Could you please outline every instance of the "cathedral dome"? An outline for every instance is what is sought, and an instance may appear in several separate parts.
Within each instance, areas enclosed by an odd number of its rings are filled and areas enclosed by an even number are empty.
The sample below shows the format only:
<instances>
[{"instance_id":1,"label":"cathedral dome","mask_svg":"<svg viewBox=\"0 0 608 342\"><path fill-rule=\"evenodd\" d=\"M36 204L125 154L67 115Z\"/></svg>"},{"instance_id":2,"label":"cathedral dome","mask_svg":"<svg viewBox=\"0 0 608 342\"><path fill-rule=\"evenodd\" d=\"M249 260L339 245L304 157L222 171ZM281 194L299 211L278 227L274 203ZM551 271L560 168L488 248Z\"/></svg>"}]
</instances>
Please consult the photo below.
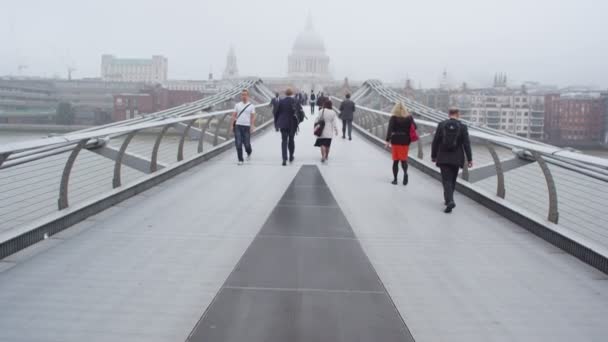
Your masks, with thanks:
<instances>
[{"instance_id":1,"label":"cathedral dome","mask_svg":"<svg viewBox=\"0 0 608 342\"><path fill-rule=\"evenodd\" d=\"M306 29L298 35L295 41L293 48L293 53L301 52L305 52L309 54L325 54L325 46L321 35L314 30L312 22L312 19L309 15L307 24Z\"/></svg>"},{"instance_id":2,"label":"cathedral dome","mask_svg":"<svg viewBox=\"0 0 608 342\"><path fill-rule=\"evenodd\" d=\"M325 46L322 37L314 29L312 23L312 18L309 14L307 25L304 31L298 35L294 43L292 52L288 57L288 74L291 79L328 79L332 77L329 74L329 58L326 54Z\"/></svg>"},{"instance_id":3,"label":"cathedral dome","mask_svg":"<svg viewBox=\"0 0 608 342\"><path fill-rule=\"evenodd\" d=\"M320 35L315 31L312 28L308 29L308 27L305 31L300 33L297 38L294 44L293 49L295 51L303 51L325 53L325 46L323 41Z\"/></svg>"}]
</instances>

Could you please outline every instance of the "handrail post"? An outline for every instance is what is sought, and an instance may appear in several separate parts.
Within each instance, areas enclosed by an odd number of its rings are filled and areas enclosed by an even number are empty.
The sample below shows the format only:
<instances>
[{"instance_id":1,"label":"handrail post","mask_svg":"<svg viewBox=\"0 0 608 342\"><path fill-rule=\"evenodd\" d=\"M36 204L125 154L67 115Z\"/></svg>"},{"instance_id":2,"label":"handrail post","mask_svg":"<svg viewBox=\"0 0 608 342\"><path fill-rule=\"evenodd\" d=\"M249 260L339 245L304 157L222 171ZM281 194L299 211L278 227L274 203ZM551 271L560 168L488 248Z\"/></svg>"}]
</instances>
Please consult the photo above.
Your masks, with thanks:
<instances>
[{"instance_id":1,"label":"handrail post","mask_svg":"<svg viewBox=\"0 0 608 342\"><path fill-rule=\"evenodd\" d=\"M548 189L549 201L549 205L548 220L553 223L557 224L559 219L558 204L556 185L554 179L550 170L546 162L539 152L532 152L535 159L538 163L544 175Z\"/></svg>"},{"instance_id":2,"label":"handrail post","mask_svg":"<svg viewBox=\"0 0 608 342\"><path fill-rule=\"evenodd\" d=\"M196 119L194 119L189 122L186 128L185 128L180 140L178 148L177 161L180 162L183 160L183 150L186 137L188 134L192 126L196 121Z\"/></svg>"},{"instance_id":3,"label":"handrail post","mask_svg":"<svg viewBox=\"0 0 608 342\"><path fill-rule=\"evenodd\" d=\"M63 171L60 186L59 193L58 206L58 210L63 210L69 206L68 199L68 188L70 175L74 164L77 157L80 152L86 145L89 140L88 138L82 140L75 146L70 155L67 161Z\"/></svg>"},{"instance_id":4,"label":"handrail post","mask_svg":"<svg viewBox=\"0 0 608 342\"><path fill-rule=\"evenodd\" d=\"M463 152L464 156L464 162L462 174L462 179L463 179L468 182L470 178L469 168L468 166L469 162L465 152Z\"/></svg>"},{"instance_id":5,"label":"handrail post","mask_svg":"<svg viewBox=\"0 0 608 342\"><path fill-rule=\"evenodd\" d=\"M417 156L418 159L422 160L424 157L423 146L421 138L419 138L417 142L418 151Z\"/></svg>"},{"instance_id":6,"label":"handrail post","mask_svg":"<svg viewBox=\"0 0 608 342\"><path fill-rule=\"evenodd\" d=\"M0 154L0 165L1 167L3 163L7 160L11 153L12 152L10 152L6 153Z\"/></svg>"},{"instance_id":7,"label":"handrail post","mask_svg":"<svg viewBox=\"0 0 608 342\"><path fill-rule=\"evenodd\" d=\"M150 173L152 173L156 172L158 168L157 163L158 155L158 151L162 140L164 136L168 130L171 126L172 125L167 125L163 127L161 131L158 135L156 139L152 153L151 161L150 166Z\"/></svg>"},{"instance_id":8,"label":"handrail post","mask_svg":"<svg viewBox=\"0 0 608 342\"><path fill-rule=\"evenodd\" d=\"M208 118L201 128L201 134L199 138L197 151L199 154L203 152L204 138L206 134L207 129L211 120L211 118Z\"/></svg>"},{"instance_id":9,"label":"handrail post","mask_svg":"<svg viewBox=\"0 0 608 342\"><path fill-rule=\"evenodd\" d=\"M117 155L114 167L113 182L113 188L115 189L121 186L121 170L122 162L123 158L128 146L138 131L137 130L130 132L123 142Z\"/></svg>"},{"instance_id":10,"label":"handrail post","mask_svg":"<svg viewBox=\"0 0 608 342\"><path fill-rule=\"evenodd\" d=\"M499 157L496 151L491 142L487 141L486 146L490 153L493 159L495 165L497 178L497 196L503 199L505 198L506 191L505 190L505 186L504 171Z\"/></svg>"},{"instance_id":11,"label":"handrail post","mask_svg":"<svg viewBox=\"0 0 608 342\"><path fill-rule=\"evenodd\" d=\"M215 146L217 145L219 141L218 140L220 127L221 127L225 120L230 114L225 114L217 124L215 131L214 141L213 145ZM230 127L228 127L228 130L230 130Z\"/></svg>"}]
</instances>

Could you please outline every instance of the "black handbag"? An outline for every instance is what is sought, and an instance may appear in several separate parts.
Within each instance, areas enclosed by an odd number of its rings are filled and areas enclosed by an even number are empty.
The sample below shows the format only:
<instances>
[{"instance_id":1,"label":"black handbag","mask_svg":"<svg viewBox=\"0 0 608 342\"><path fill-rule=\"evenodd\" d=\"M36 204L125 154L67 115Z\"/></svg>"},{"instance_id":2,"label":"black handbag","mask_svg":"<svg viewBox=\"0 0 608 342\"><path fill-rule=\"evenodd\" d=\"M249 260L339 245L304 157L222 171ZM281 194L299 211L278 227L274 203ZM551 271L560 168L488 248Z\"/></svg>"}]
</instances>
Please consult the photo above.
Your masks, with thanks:
<instances>
[{"instance_id":1,"label":"black handbag","mask_svg":"<svg viewBox=\"0 0 608 342\"><path fill-rule=\"evenodd\" d=\"M320 137L325 127L325 121L323 117L324 111L325 110L323 110L319 119L315 124L313 133L314 133L315 136Z\"/></svg>"}]
</instances>

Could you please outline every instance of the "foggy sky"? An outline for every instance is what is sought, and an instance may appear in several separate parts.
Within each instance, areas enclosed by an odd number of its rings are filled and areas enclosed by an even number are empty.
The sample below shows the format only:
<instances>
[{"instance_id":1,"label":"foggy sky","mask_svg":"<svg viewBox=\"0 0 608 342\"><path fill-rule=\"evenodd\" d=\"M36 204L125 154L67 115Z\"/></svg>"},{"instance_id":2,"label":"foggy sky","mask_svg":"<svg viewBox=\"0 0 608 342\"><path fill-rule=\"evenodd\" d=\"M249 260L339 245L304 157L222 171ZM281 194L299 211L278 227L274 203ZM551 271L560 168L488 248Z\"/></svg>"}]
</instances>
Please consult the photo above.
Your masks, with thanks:
<instances>
[{"instance_id":1,"label":"foggy sky","mask_svg":"<svg viewBox=\"0 0 608 342\"><path fill-rule=\"evenodd\" d=\"M220 78L229 46L235 46L240 74L267 77L286 76L287 58L297 34L304 29L308 10L312 13L316 30L322 34L331 62L330 67L335 79L346 77L359 80L377 78L386 81L403 81L407 75L423 87L437 87L444 67L455 85L465 81L478 86L489 85L495 72L507 72L512 82L535 81L562 86L573 85L595 85L608 89L608 1L592 0L423 0L377 0L364 2L339 0L284 1L266 0L251 1L181 0L164 1L144 0L18 0L0 0L0 75L17 74L18 64L28 65L24 75L66 76L68 64L76 67L75 77L99 77L101 54L108 53L123 57L147 58L156 53L169 58L169 77L173 79L205 79L210 71Z\"/></svg>"}]
</instances>

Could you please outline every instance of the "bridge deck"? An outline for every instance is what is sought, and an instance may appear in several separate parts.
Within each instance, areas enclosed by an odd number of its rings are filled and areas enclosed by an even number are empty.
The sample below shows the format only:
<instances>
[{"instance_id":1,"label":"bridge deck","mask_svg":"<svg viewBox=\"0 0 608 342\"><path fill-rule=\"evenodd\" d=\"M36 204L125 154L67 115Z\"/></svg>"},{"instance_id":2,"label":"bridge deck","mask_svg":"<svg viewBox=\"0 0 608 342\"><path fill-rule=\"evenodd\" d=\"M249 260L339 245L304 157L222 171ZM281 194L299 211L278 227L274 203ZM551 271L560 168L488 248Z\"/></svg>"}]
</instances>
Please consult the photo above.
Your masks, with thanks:
<instances>
[{"instance_id":1,"label":"bridge deck","mask_svg":"<svg viewBox=\"0 0 608 342\"><path fill-rule=\"evenodd\" d=\"M453 215L442 214L440 183L412 169L408 187L390 185L390 157L355 136L354 142L335 140L329 165L318 165L318 152L313 149L310 122L298 138L297 163L287 167L279 167L278 135L269 132L254 140L254 161L238 168L232 151L92 218L50 239L0 262L0 326L3 341L185 341L194 328L193 341L197 337L195 328L206 310L213 315L212 300L225 313L243 312L247 304L253 315L264 312L264 300L223 300L217 295L223 285L243 287L251 285L257 274L246 273L245 283L226 283L237 264L266 260L273 249L260 248L244 253L267 228L265 224L303 164L317 164L326 183L375 272L416 341L601 341L608 333L605 318L608 313L608 277L555 248L467 198L456 195L458 206ZM321 313L345 316L344 320L365 317L353 308L339 312L339 301L327 300L308 306L293 300L280 315L233 321L259 325L244 329L265 329L274 320L293 326L309 328L307 317ZM285 272L286 286L269 284L256 287L301 287L299 283L288 284L288 279L302 280L306 250L294 248L288 258L276 258L277 272ZM336 253L336 263L318 266L327 272L345 273L359 268L345 269ZM293 220L306 224L315 215L299 213ZM313 283L308 290L330 290L319 283ZM279 268L290 261L299 267ZM336 231L336 226L328 225L325 231ZM279 233L288 226L278 224Z\"/></svg>"}]
</instances>

